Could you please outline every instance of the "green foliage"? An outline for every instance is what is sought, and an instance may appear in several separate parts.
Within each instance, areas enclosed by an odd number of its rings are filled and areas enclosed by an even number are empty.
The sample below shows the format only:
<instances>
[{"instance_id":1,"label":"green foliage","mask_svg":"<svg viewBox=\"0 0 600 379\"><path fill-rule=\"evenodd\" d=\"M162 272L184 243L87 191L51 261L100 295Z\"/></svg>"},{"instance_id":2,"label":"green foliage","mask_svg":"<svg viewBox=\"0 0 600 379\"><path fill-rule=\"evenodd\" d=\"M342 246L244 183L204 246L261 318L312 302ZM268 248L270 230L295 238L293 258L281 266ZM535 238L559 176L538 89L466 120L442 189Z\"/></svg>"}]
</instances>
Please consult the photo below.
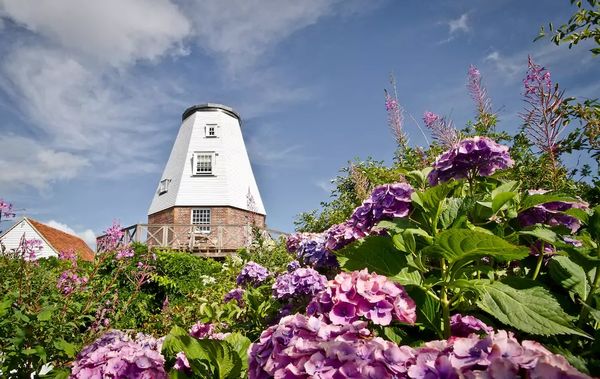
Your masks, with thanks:
<instances>
[{"instance_id":1,"label":"green foliage","mask_svg":"<svg viewBox=\"0 0 600 379\"><path fill-rule=\"evenodd\" d=\"M248 347L250 343L248 339L239 334L231 335L225 340L196 339L188 335L187 331L178 327L174 327L166 337L163 344L162 353L167 357L167 367L172 367L175 361L175 357L177 353L181 352L185 353L190 365L193 375L204 378L234 379L242 377L244 372L244 368L247 368L247 359L244 353L243 349ZM170 376L174 378L185 378L189 377L186 373L171 369Z\"/></svg>"},{"instance_id":2,"label":"green foliage","mask_svg":"<svg viewBox=\"0 0 600 379\"><path fill-rule=\"evenodd\" d=\"M451 265L463 265L468 262L485 257L491 257L498 261L508 261L521 259L527 256L529 252L528 248L520 246L516 246L495 235L467 229L450 229L442 232L436 237L434 243L422 251L423 254L428 254L437 255L445 259Z\"/></svg>"},{"instance_id":3,"label":"green foliage","mask_svg":"<svg viewBox=\"0 0 600 379\"><path fill-rule=\"evenodd\" d=\"M405 255L398 251L389 237L377 236L371 236L348 246L336 253L339 263L345 270L349 271L360 270L366 268L371 272L376 272L382 275L385 275L405 285L420 284L420 276L414 268L409 267Z\"/></svg>"},{"instance_id":4,"label":"green foliage","mask_svg":"<svg viewBox=\"0 0 600 379\"><path fill-rule=\"evenodd\" d=\"M577 10L566 23L557 28L550 22L548 26L548 31L551 35L552 42L559 46L562 43L568 43L570 48L585 40L593 40L597 46L592 47L590 50L594 56L600 54L600 3L596 0L570 0L571 4L576 5ZM542 26L536 40L546 37L546 29Z\"/></svg>"},{"instance_id":5,"label":"green foliage","mask_svg":"<svg viewBox=\"0 0 600 379\"><path fill-rule=\"evenodd\" d=\"M479 281L473 282L481 296L477 302L478 306L484 311L504 323L527 333L539 335L574 334L588 337L587 335L574 327L568 314L564 312L561 305L551 293L537 282L529 279L521 278L511 278L503 281Z\"/></svg>"}]
</instances>

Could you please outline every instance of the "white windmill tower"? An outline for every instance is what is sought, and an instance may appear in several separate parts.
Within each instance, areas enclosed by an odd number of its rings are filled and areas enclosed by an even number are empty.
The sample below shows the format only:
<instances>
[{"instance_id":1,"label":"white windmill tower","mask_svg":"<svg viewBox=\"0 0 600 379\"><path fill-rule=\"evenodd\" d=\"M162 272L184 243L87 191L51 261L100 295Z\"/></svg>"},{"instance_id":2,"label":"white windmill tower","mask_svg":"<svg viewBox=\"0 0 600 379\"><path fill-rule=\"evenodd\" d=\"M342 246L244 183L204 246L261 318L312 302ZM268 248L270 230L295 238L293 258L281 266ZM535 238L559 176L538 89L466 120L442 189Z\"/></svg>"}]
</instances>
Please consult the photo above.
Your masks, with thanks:
<instances>
[{"instance_id":1,"label":"white windmill tower","mask_svg":"<svg viewBox=\"0 0 600 379\"><path fill-rule=\"evenodd\" d=\"M235 250L247 244L249 224L264 229L266 214L250 163L242 136L240 115L231 108L223 105L209 103L190 107L183 113L181 126L148 212L148 244L209 251L213 250L226 251Z\"/></svg>"}]
</instances>

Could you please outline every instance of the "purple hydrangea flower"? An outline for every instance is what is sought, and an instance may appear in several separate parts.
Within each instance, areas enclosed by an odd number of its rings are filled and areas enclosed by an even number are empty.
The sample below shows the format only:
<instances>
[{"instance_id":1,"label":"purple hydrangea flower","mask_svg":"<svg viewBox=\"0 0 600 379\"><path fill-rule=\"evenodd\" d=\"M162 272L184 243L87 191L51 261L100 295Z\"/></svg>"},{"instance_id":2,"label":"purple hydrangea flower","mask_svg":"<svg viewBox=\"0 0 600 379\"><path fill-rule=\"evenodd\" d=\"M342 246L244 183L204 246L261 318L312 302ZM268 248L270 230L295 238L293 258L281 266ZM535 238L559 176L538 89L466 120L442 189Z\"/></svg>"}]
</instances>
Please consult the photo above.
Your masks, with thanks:
<instances>
[{"instance_id":1,"label":"purple hydrangea flower","mask_svg":"<svg viewBox=\"0 0 600 379\"><path fill-rule=\"evenodd\" d=\"M299 268L301 267L299 262L296 260L292 260L294 261L289 262L287 266L287 271L290 272L294 271Z\"/></svg>"},{"instance_id":2,"label":"purple hydrangea flower","mask_svg":"<svg viewBox=\"0 0 600 379\"><path fill-rule=\"evenodd\" d=\"M176 361L173 367L175 370L183 372L187 374L187 375L191 375L192 373L191 367L187 358L184 352L180 352L176 354Z\"/></svg>"},{"instance_id":3,"label":"purple hydrangea flower","mask_svg":"<svg viewBox=\"0 0 600 379\"><path fill-rule=\"evenodd\" d=\"M457 337L467 337L471 334L474 333L478 334L483 333L488 334L493 332L493 328L488 326L480 320L470 315L464 316L460 314L456 314L451 317L450 321L451 331L451 335Z\"/></svg>"},{"instance_id":4,"label":"purple hydrangea flower","mask_svg":"<svg viewBox=\"0 0 600 379\"><path fill-rule=\"evenodd\" d=\"M416 321L416 304L408 295L401 285L391 281L386 276L370 273L365 269L361 271L343 272L327 283L327 288L314 297L307 309L308 315L323 315L330 320L333 324L342 325L354 322L361 317L371 320L374 324L388 325L394 320L411 324Z\"/></svg>"},{"instance_id":5,"label":"purple hydrangea flower","mask_svg":"<svg viewBox=\"0 0 600 379\"><path fill-rule=\"evenodd\" d=\"M404 217L408 216L411 210L411 194L415 191L408 183L394 183L379 186L375 188L368 199L355 209L349 220L344 223L332 226L325 234L326 241L324 246L328 249L334 251L339 249L356 240L363 238L371 233L372 229L378 222L383 220Z\"/></svg>"},{"instance_id":6,"label":"purple hydrangea flower","mask_svg":"<svg viewBox=\"0 0 600 379\"><path fill-rule=\"evenodd\" d=\"M117 329L107 333L90 345L84 348L78 355L72 367L71 378L113 378L117 379L124 378L155 378L159 379L168 378L164 368L165 358L160 354L161 343L152 337L140 334L133 338Z\"/></svg>"},{"instance_id":7,"label":"purple hydrangea flower","mask_svg":"<svg viewBox=\"0 0 600 379\"><path fill-rule=\"evenodd\" d=\"M224 297L223 302L227 303L233 300L237 302L238 306L242 307L244 304L243 296L245 292L245 290L241 288L235 288L227 293Z\"/></svg>"},{"instance_id":8,"label":"purple hydrangea flower","mask_svg":"<svg viewBox=\"0 0 600 379\"><path fill-rule=\"evenodd\" d=\"M301 244L303 237L304 233L294 233L290 235L289 235L286 240L286 248L288 252L292 253L296 253Z\"/></svg>"},{"instance_id":9,"label":"purple hydrangea flower","mask_svg":"<svg viewBox=\"0 0 600 379\"><path fill-rule=\"evenodd\" d=\"M326 270L338 267L338 262L334 255L329 252L325 246L325 238L323 234L317 233L297 233L288 237L288 251L296 255L299 264L317 269L326 269Z\"/></svg>"},{"instance_id":10,"label":"purple hydrangea flower","mask_svg":"<svg viewBox=\"0 0 600 379\"><path fill-rule=\"evenodd\" d=\"M441 182L445 182L451 179L458 179L470 177L477 175L482 176L491 176L496 170L510 168L514 163L508 152L508 147L497 143L489 138L476 136L477 137L467 138L462 140L456 145L438 157L433 165L433 169L428 176L428 180L431 185L435 185Z\"/></svg>"},{"instance_id":11,"label":"purple hydrangea flower","mask_svg":"<svg viewBox=\"0 0 600 379\"><path fill-rule=\"evenodd\" d=\"M227 337L231 333L221 333L215 331L216 325L212 323L208 323L196 322L189 330L189 334L193 337L199 339L212 339L221 340Z\"/></svg>"},{"instance_id":12,"label":"purple hydrangea flower","mask_svg":"<svg viewBox=\"0 0 600 379\"><path fill-rule=\"evenodd\" d=\"M406 346L400 347L379 337L373 337L366 327L366 322L358 322L342 325L333 325L320 318L297 314L283 317L278 324L269 328L262 333L259 340L251 345L249 351L249 379L272 378L380 378L402 377L406 372L406 363L413 358L413 349Z\"/></svg>"},{"instance_id":13,"label":"purple hydrangea flower","mask_svg":"<svg viewBox=\"0 0 600 379\"><path fill-rule=\"evenodd\" d=\"M510 332L502 331L492 332L481 337L476 334L471 334L466 337L452 337L446 341L431 341L414 350L414 358L406 362L408 378L457 378L461 377L470 378L514 378L518 377L579 378L590 378L579 372L568 363L564 357L552 353L535 341L524 341L520 343Z\"/></svg>"},{"instance_id":14,"label":"purple hydrangea flower","mask_svg":"<svg viewBox=\"0 0 600 379\"><path fill-rule=\"evenodd\" d=\"M300 297L313 296L325 288L327 281L326 277L320 274L312 268L298 268L291 272L283 274L277 277L275 282L272 287L274 297L280 300L284 300L296 297Z\"/></svg>"},{"instance_id":15,"label":"purple hydrangea flower","mask_svg":"<svg viewBox=\"0 0 600 379\"><path fill-rule=\"evenodd\" d=\"M240 273L237 277L237 285L258 285L264 282L270 275L269 271L264 267L254 262L250 261L243 267Z\"/></svg>"},{"instance_id":16,"label":"purple hydrangea flower","mask_svg":"<svg viewBox=\"0 0 600 379\"><path fill-rule=\"evenodd\" d=\"M582 225L578 219L563 212L573 208L588 209L588 203L581 201L566 202L564 201L554 201L536 205L525 210L518 215L517 219L522 227L531 226L537 224L544 224L552 227L557 226L563 226L570 230L571 233L575 233ZM529 195L542 194L547 191L542 190L529 191Z\"/></svg>"}]
</instances>

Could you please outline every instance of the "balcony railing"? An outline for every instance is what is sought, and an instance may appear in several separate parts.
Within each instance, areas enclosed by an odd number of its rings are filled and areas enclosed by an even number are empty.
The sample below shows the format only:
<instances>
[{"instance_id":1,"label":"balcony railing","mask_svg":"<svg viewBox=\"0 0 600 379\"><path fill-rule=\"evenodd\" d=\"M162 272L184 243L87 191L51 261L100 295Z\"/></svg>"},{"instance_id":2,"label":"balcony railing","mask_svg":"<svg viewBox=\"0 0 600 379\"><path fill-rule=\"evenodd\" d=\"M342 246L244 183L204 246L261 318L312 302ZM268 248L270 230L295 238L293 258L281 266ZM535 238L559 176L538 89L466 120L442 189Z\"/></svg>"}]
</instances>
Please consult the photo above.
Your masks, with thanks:
<instances>
[{"instance_id":1,"label":"balcony railing","mask_svg":"<svg viewBox=\"0 0 600 379\"><path fill-rule=\"evenodd\" d=\"M190 252L205 256L224 256L244 247L249 247L258 238L277 240L281 235L285 237L286 233L270 229L260 229L254 228L249 224L241 225L202 225L168 224L136 224L122 229L123 233L121 244L128 244L134 242L144 243L150 248L167 248ZM99 236L97 240L97 251L103 251L103 236Z\"/></svg>"}]
</instances>

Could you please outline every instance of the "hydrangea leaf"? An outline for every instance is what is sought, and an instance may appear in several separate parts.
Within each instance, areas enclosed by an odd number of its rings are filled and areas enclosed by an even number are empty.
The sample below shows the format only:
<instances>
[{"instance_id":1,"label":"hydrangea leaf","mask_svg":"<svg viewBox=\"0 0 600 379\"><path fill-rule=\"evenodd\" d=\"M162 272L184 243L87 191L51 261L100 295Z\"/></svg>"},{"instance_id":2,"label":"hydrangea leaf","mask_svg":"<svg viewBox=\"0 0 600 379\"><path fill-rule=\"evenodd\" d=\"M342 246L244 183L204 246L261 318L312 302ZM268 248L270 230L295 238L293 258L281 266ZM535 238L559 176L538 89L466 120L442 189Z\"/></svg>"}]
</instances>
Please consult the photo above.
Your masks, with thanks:
<instances>
[{"instance_id":1,"label":"hydrangea leaf","mask_svg":"<svg viewBox=\"0 0 600 379\"><path fill-rule=\"evenodd\" d=\"M240 356L238 354L230 344L224 341L207 339L196 340L202 348L207 352L210 358L210 363L216 367L217 371L215 374L215 378L224 379L235 379L241 377L242 363Z\"/></svg>"},{"instance_id":2,"label":"hydrangea leaf","mask_svg":"<svg viewBox=\"0 0 600 379\"><path fill-rule=\"evenodd\" d=\"M582 267L578 265L565 256L553 256L549 263L548 269L551 277L564 288L579 295L582 299L586 299L590 289L586 274Z\"/></svg>"},{"instance_id":3,"label":"hydrangea leaf","mask_svg":"<svg viewBox=\"0 0 600 379\"><path fill-rule=\"evenodd\" d=\"M348 246L340 250L335 253L342 268L349 271L361 270L365 268L372 272L387 276L391 279L396 281L404 285L419 285L421 277L417 270L407 266L406 258L395 248L391 238L380 236L369 236L362 240Z\"/></svg>"},{"instance_id":4,"label":"hydrangea leaf","mask_svg":"<svg viewBox=\"0 0 600 379\"><path fill-rule=\"evenodd\" d=\"M239 333L232 333L224 339L225 341L231 345L231 346L241 359L242 367L242 371L246 371L248 367L248 361L247 352L249 348L251 343L250 339L243 335Z\"/></svg>"},{"instance_id":5,"label":"hydrangea leaf","mask_svg":"<svg viewBox=\"0 0 600 379\"><path fill-rule=\"evenodd\" d=\"M443 183L427 189L427 190L420 192L419 191L415 192L411 195L412 201L417 204L423 209L427 212L433 212L440 208L442 201L461 183L458 181L451 181L449 182Z\"/></svg>"},{"instance_id":6,"label":"hydrangea leaf","mask_svg":"<svg viewBox=\"0 0 600 379\"><path fill-rule=\"evenodd\" d=\"M426 291L417 287L407 288L408 295L416 302L417 319L417 323L421 324L427 328L435 332L439 336L443 335L440 327L441 325L441 319L440 302L434 298Z\"/></svg>"},{"instance_id":7,"label":"hydrangea leaf","mask_svg":"<svg viewBox=\"0 0 600 379\"><path fill-rule=\"evenodd\" d=\"M503 183L494 189L493 189L491 193L492 197L493 198L497 197L500 194L506 192L515 192L518 190L519 186L519 182L517 181L508 181L504 183Z\"/></svg>"},{"instance_id":8,"label":"hydrangea leaf","mask_svg":"<svg viewBox=\"0 0 600 379\"><path fill-rule=\"evenodd\" d=\"M166 337L163 343L162 350L162 355L169 357L175 357L177 353L184 352L190 364L192 370L199 375L211 375L213 370L209 363L210 362L210 358L207 352L199 345L198 340L188 335L187 331L182 328L175 326Z\"/></svg>"},{"instance_id":9,"label":"hydrangea leaf","mask_svg":"<svg viewBox=\"0 0 600 379\"><path fill-rule=\"evenodd\" d=\"M586 211L580 208L571 208L564 211L565 214L575 217L583 223L588 223L590 216Z\"/></svg>"},{"instance_id":10,"label":"hydrangea leaf","mask_svg":"<svg viewBox=\"0 0 600 379\"><path fill-rule=\"evenodd\" d=\"M544 336L566 334L573 334L588 337L588 335L571 324L570 316L564 312L561 305L552 294L537 282L529 279L521 278L507 278L504 282L479 280L474 283L480 294L480 298L477 302L478 307L503 323L509 325L527 333Z\"/></svg>"},{"instance_id":11,"label":"hydrangea leaf","mask_svg":"<svg viewBox=\"0 0 600 379\"><path fill-rule=\"evenodd\" d=\"M543 227L535 227L534 229L521 231L520 230L519 234L524 235L529 235L537 238L538 239L551 244L556 244L558 240L557 234L553 231L547 228Z\"/></svg>"},{"instance_id":12,"label":"hydrangea leaf","mask_svg":"<svg viewBox=\"0 0 600 379\"><path fill-rule=\"evenodd\" d=\"M439 218L441 226L445 229L449 228L461 214L461 209L465 200L461 198L447 198L443 200L442 211Z\"/></svg>"},{"instance_id":13,"label":"hydrangea leaf","mask_svg":"<svg viewBox=\"0 0 600 379\"><path fill-rule=\"evenodd\" d=\"M578 199L568 196L557 194L547 194L536 194L527 196L522 200L519 211L521 212L537 205L546 203L559 201L564 202L581 202Z\"/></svg>"},{"instance_id":14,"label":"hydrangea leaf","mask_svg":"<svg viewBox=\"0 0 600 379\"><path fill-rule=\"evenodd\" d=\"M500 261L507 261L524 258L528 255L528 249L525 247L514 245L499 237L478 231L466 229L452 229L441 232L435 239L434 244L423 249L423 253L437 255L447 259L450 264L460 260L481 258L480 257L490 256Z\"/></svg>"},{"instance_id":15,"label":"hydrangea leaf","mask_svg":"<svg viewBox=\"0 0 600 379\"><path fill-rule=\"evenodd\" d=\"M505 205L515 197L517 196L517 192L501 192L494 196L491 204L492 210L495 214L496 213Z\"/></svg>"}]
</instances>

